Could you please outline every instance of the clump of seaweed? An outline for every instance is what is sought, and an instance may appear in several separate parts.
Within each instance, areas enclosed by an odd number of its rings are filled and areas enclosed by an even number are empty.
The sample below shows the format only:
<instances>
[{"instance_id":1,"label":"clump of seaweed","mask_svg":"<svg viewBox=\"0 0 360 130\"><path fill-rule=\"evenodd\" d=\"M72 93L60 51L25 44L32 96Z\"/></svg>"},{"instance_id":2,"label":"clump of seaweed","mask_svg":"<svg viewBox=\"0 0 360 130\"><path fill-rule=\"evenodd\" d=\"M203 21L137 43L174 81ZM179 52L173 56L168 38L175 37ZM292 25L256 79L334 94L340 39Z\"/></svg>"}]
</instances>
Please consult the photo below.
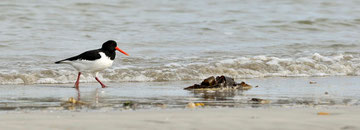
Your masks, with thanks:
<instances>
[{"instance_id":1,"label":"clump of seaweed","mask_svg":"<svg viewBox=\"0 0 360 130\"><path fill-rule=\"evenodd\" d=\"M195 84L191 86L184 88L186 90L203 89L236 89L247 90L251 88L252 88L252 86L243 82L239 83L235 82L233 78L225 76L221 75L223 76L217 76L216 78L213 76L209 77L204 80L199 84Z\"/></svg>"}]
</instances>

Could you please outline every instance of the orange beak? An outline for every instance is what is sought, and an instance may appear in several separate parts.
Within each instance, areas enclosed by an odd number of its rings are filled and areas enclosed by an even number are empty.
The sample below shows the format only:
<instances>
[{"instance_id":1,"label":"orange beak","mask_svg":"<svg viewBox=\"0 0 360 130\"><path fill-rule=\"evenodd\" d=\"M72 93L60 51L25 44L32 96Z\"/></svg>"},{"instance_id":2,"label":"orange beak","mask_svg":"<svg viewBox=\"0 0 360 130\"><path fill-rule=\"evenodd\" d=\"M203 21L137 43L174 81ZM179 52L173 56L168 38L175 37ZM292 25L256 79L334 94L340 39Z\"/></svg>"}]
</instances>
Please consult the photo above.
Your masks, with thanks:
<instances>
[{"instance_id":1,"label":"orange beak","mask_svg":"<svg viewBox=\"0 0 360 130\"><path fill-rule=\"evenodd\" d=\"M130 55L128 54L119 48L117 46L115 49L128 56Z\"/></svg>"}]
</instances>

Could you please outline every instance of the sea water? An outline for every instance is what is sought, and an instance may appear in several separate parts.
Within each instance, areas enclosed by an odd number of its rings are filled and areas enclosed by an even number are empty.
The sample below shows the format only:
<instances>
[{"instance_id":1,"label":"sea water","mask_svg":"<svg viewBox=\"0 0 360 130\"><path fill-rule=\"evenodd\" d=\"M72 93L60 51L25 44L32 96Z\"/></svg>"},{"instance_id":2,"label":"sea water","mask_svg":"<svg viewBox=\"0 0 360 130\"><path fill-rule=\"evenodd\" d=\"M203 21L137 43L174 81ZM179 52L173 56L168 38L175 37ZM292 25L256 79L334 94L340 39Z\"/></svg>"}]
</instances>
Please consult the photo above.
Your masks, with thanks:
<instances>
[{"instance_id":1,"label":"sea water","mask_svg":"<svg viewBox=\"0 0 360 130\"><path fill-rule=\"evenodd\" d=\"M354 0L339 1L319 0L278 0L274 1L266 0L198 0L194 1L186 0L114 0L105 1L91 0L74 0L70 1L54 0L1 0L0 5L0 84L48 84L73 83L77 73L71 66L53 63L56 61L77 55L87 50L100 48L103 42L111 39L118 41L118 46L131 56L126 56L118 52L113 67L100 72L100 78L106 81L120 82L127 81L156 81L199 80L214 75L225 75L238 78L317 76L360 76L360 1ZM96 82L91 74L84 74L80 82Z\"/></svg>"}]
</instances>

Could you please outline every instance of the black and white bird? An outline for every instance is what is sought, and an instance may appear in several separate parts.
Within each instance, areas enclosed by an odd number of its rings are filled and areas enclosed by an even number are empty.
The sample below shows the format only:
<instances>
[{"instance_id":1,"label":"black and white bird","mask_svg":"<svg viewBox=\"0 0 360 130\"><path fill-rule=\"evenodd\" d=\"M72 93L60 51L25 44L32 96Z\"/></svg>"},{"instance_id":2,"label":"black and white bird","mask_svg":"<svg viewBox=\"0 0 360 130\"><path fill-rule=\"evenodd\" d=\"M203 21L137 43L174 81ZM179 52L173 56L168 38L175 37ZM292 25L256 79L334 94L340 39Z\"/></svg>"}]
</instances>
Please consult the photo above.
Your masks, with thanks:
<instances>
[{"instance_id":1,"label":"black and white bird","mask_svg":"<svg viewBox=\"0 0 360 130\"><path fill-rule=\"evenodd\" d=\"M104 43L100 49L92 50L87 51L79 55L62 60L55 62L55 64L68 64L72 66L78 71L78 75L77 79L75 83L75 88L79 90L79 79L82 72L95 74L95 79L101 84L102 88L103 88L107 87L97 78L98 73L103 70L107 68L112 66L114 60L116 55L116 50L117 50L124 54L128 56L128 54L117 47L117 43L113 40L109 40Z\"/></svg>"}]
</instances>

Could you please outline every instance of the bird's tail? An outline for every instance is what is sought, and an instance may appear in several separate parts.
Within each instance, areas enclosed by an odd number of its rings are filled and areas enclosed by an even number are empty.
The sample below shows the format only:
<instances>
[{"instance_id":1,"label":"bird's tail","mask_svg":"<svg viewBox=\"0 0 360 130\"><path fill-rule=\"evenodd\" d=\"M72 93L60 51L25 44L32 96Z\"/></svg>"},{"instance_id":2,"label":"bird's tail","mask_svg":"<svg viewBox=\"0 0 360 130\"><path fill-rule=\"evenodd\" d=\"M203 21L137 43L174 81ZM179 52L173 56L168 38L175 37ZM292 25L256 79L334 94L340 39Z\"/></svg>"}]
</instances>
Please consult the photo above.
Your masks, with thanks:
<instances>
[{"instance_id":1,"label":"bird's tail","mask_svg":"<svg viewBox=\"0 0 360 130\"><path fill-rule=\"evenodd\" d=\"M59 64L63 63L64 60L59 60L61 61L56 61L55 64Z\"/></svg>"}]
</instances>

